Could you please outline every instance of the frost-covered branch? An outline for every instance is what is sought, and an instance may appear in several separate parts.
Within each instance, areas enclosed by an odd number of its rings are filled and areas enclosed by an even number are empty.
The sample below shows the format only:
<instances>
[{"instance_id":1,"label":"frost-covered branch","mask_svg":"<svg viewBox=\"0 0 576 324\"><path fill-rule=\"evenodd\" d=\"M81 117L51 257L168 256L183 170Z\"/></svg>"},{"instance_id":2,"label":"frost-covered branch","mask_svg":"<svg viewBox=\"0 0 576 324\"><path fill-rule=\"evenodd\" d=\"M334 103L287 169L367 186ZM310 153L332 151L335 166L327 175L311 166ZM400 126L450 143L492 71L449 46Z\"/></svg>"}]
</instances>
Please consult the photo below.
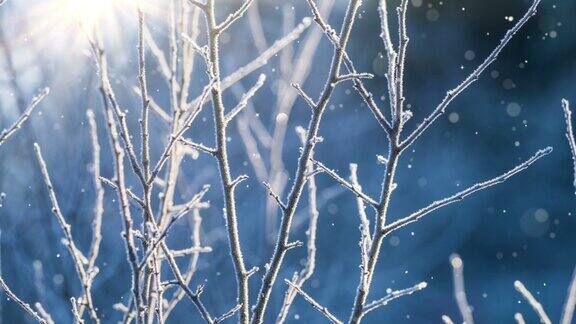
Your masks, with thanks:
<instances>
[{"instance_id":1,"label":"frost-covered branch","mask_svg":"<svg viewBox=\"0 0 576 324\"><path fill-rule=\"evenodd\" d=\"M370 235L370 222L366 213L364 201L361 197L357 197L356 201L360 223L359 227L361 236L360 241L362 267L365 268L368 266L368 254L371 247L372 243ZM349 165L350 171L350 180L351 184L355 190L361 192L362 188L359 182L358 177L358 165L353 163Z\"/></svg>"},{"instance_id":2,"label":"frost-covered branch","mask_svg":"<svg viewBox=\"0 0 576 324\"><path fill-rule=\"evenodd\" d=\"M226 114L225 119L226 123L228 123L239 113L247 106L248 102L256 93L263 85L266 79L266 75L261 73L256 83L243 95L238 103L231 111Z\"/></svg>"},{"instance_id":3,"label":"frost-covered branch","mask_svg":"<svg viewBox=\"0 0 576 324\"><path fill-rule=\"evenodd\" d=\"M449 197L438 200L406 217L398 220L386 226L383 231L386 235L396 230L416 221L434 211L445 206L462 200L468 196L482 190L486 189L503 182L515 175L525 170L538 160L552 152L552 148L550 147L538 151L531 157L529 159L497 177L478 183Z\"/></svg>"},{"instance_id":4,"label":"frost-covered branch","mask_svg":"<svg viewBox=\"0 0 576 324\"><path fill-rule=\"evenodd\" d=\"M284 297L284 301L276 321L278 323L284 323L297 292L294 286L301 288L304 284L313 274L316 268L316 253L317 255L316 239L319 215L317 197L317 190L316 181L314 175L311 175L307 181L308 204L309 222L308 228L306 232L307 238L306 246L307 250L307 254L305 263L303 269L295 273L292 279L292 285L289 285ZM296 130L303 145L304 144L306 132L302 127L297 127ZM307 168L307 172L312 173L313 171L313 163L309 162Z\"/></svg>"},{"instance_id":5,"label":"frost-covered branch","mask_svg":"<svg viewBox=\"0 0 576 324\"><path fill-rule=\"evenodd\" d=\"M286 279L285 278L285 282L297 292L309 303L315 308L319 311L331 322L335 324L342 324L343 322L336 317L324 306L323 306L301 289L301 288L290 281Z\"/></svg>"},{"instance_id":6,"label":"frost-covered branch","mask_svg":"<svg viewBox=\"0 0 576 324\"><path fill-rule=\"evenodd\" d=\"M21 127L26 121L30 116L34 110L49 93L51 89L47 88L44 88L33 98L31 102L28 106L16 121L16 122L6 129L3 130L0 134L0 145L4 144L5 141L12 136L15 132L21 128Z\"/></svg>"},{"instance_id":7,"label":"frost-covered branch","mask_svg":"<svg viewBox=\"0 0 576 324\"><path fill-rule=\"evenodd\" d=\"M123 225L123 231L122 235L124 240L125 248L128 260L132 273L132 296L136 310L136 322L141 323L141 317L140 310L142 309L143 303L140 288L140 275L138 268L139 259L134 235L133 222L128 200L128 196L125 182L124 165L124 152L118 138L118 132L111 107L107 107L105 110L109 136L114 157L116 180L116 190L118 198L118 203Z\"/></svg>"},{"instance_id":8,"label":"frost-covered branch","mask_svg":"<svg viewBox=\"0 0 576 324\"><path fill-rule=\"evenodd\" d=\"M272 289L286 253L289 249L290 236L290 232L292 221L307 179L307 166L309 162L313 157L322 117L334 90L337 79L343 62L344 50L347 46L350 35L356 18L356 14L361 4L360 0L350 0L339 37L340 41L339 46L335 46L329 74L314 111L306 133L306 143L298 160L298 165L292 188L288 196L286 207L282 214L282 219L273 254L269 262L269 267L264 277L255 307L252 322L258 324L263 322Z\"/></svg>"},{"instance_id":9,"label":"frost-covered branch","mask_svg":"<svg viewBox=\"0 0 576 324\"><path fill-rule=\"evenodd\" d=\"M219 24L215 30L219 33L221 33L226 30L229 26L244 15L250 6L254 1L255 0L246 0L241 6L241 7L227 17L223 22ZM207 6L208 5L209 7L210 0L208 0Z\"/></svg>"},{"instance_id":10,"label":"frost-covered branch","mask_svg":"<svg viewBox=\"0 0 576 324\"><path fill-rule=\"evenodd\" d=\"M216 151L215 156L220 172L220 180L224 195L224 209L229 246L234 266L237 285L237 302L241 305L240 316L240 322L244 324L248 323L250 319L249 285L248 281L249 277L242 250L238 228L238 223L236 206L235 187L243 178L239 177L236 181L232 178L228 153L227 125L224 104L222 96L220 64L219 34L233 22L242 16L252 1L247 0L241 8L225 20L221 25L217 25L214 0L207 0L205 13L208 41L208 73L215 81L215 85L211 88L211 92L216 138Z\"/></svg>"},{"instance_id":11,"label":"frost-covered branch","mask_svg":"<svg viewBox=\"0 0 576 324\"><path fill-rule=\"evenodd\" d=\"M479 78L486 68L494 62L500 53L507 45L516 33L528 22L531 17L535 15L538 6L541 0L534 0L533 2L526 12L516 23L513 27L509 29L499 43L482 63L461 83L451 90L447 92L445 97L429 116L425 118L411 134L402 142L401 147L406 148L412 144L429 126L433 124L436 119L443 114L447 106L460 94Z\"/></svg>"},{"instance_id":12,"label":"frost-covered branch","mask_svg":"<svg viewBox=\"0 0 576 324\"><path fill-rule=\"evenodd\" d=\"M47 324L46 320L40 316L38 312L34 311L29 304L25 302L21 299L15 294L12 291L1 276L0 277L0 285L5 294L7 295L9 299L11 299L19 305L22 310L23 310L31 316L39 323L43 324Z\"/></svg>"},{"instance_id":13,"label":"frost-covered branch","mask_svg":"<svg viewBox=\"0 0 576 324\"><path fill-rule=\"evenodd\" d=\"M564 111L567 128L566 135L569 145L572 157L574 173L573 180L573 184L576 190L576 140L574 136L573 128L572 123L572 113L569 101L566 99L562 99L562 106Z\"/></svg>"},{"instance_id":14,"label":"frost-covered branch","mask_svg":"<svg viewBox=\"0 0 576 324\"><path fill-rule=\"evenodd\" d=\"M322 172L326 173L342 186L347 189L354 193L357 197L362 199L362 200L375 208L377 208L379 204L377 201L366 194L359 188L350 183L340 176L333 170L327 167L319 161L313 160L313 164Z\"/></svg>"},{"instance_id":15,"label":"frost-covered branch","mask_svg":"<svg viewBox=\"0 0 576 324\"><path fill-rule=\"evenodd\" d=\"M377 300L371 302L366 305L364 311L365 314L377 309L378 308L387 305L391 301L395 299L399 298L403 296L410 295L418 291L425 289L427 286L427 282L421 282L411 287L399 290L392 291L387 295Z\"/></svg>"},{"instance_id":16,"label":"frost-covered branch","mask_svg":"<svg viewBox=\"0 0 576 324\"><path fill-rule=\"evenodd\" d=\"M79 281L80 280L83 291L83 299L87 299L85 304L88 309L91 318L94 322L99 323L99 319L97 315L95 306L94 306L91 292L91 288L94 277L96 273L91 268L92 272L88 273L85 266L89 261L77 247L73 237L71 227L67 222L62 213L49 175L47 166L43 158L39 145L35 142L34 148L43 178L45 184L49 195L52 206L52 212L55 216L63 232L64 236L62 242L68 250L72 258Z\"/></svg>"}]
</instances>

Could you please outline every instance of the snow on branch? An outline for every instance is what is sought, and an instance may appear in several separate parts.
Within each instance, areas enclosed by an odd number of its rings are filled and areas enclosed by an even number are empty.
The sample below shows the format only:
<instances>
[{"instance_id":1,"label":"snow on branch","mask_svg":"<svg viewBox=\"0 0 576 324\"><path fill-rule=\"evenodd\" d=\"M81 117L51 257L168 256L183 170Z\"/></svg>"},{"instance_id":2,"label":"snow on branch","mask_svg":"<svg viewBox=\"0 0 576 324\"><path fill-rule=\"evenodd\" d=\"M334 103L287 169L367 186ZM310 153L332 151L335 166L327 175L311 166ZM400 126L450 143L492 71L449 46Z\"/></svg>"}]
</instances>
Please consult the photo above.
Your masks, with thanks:
<instances>
[{"instance_id":1,"label":"snow on branch","mask_svg":"<svg viewBox=\"0 0 576 324\"><path fill-rule=\"evenodd\" d=\"M387 305L391 301L395 299L399 298L403 296L410 295L418 291L425 289L427 286L427 282L421 282L411 287L399 290L392 291L387 295L377 300L371 302L364 306L364 315L380 307Z\"/></svg>"}]
</instances>

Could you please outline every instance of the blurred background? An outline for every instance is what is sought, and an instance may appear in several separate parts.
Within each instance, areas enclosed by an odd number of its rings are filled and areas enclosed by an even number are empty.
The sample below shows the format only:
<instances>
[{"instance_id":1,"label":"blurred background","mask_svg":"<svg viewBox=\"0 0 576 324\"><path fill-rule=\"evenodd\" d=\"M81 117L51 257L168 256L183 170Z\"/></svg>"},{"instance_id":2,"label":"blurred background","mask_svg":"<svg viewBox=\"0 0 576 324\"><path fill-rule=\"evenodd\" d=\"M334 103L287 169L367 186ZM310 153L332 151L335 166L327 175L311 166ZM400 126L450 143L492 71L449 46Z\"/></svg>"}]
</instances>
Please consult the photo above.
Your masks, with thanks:
<instances>
[{"instance_id":1,"label":"blurred background","mask_svg":"<svg viewBox=\"0 0 576 324\"><path fill-rule=\"evenodd\" d=\"M507 182L443 209L387 238L384 244L370 299L382 297L388 288L401 289L426 280L427 289L395 301L365 317L365 323L439 323L443 313L461 322L454 296L449 255L457 251L463 259L468 298L478 323L511 323L515 312L521 311L530 324L539 320L513 287L514 280L521 279L543 305L554 322L559 319L576 260L576 198L560 98L576 101L576 1L543 0L538 12L475 84L453 102L438 122L402 158L390 212L392 220L403 217L433 201L508 170L545 146L553 146L555 152ZM6 194L0 209L1 274L23 300L43 303L58 323L71 323L69 299L81 291L69 255L60 241L62 235L50 208L31 143L40 142L64 213L82 249L88 248L94 195L91 170L92 159L85 110L95 109L103 148L102 174L112 178L113 166L104 124L95 66L81 28L55 0L10 0L0 8L0 127L8 127L38 89L50 85L52 92L20 132L0 149L0 191ZM278 225L276 211L269 204L259 178L274 175L279 189L290 187L300 144L293 127L308 124L309 110L304 101L285 95L286 85L298 77L295 66L305 70L302 87L315 99L324 84L332 51L329 43L312 24L298 40L224 94L227 106L234 107L238 94L251 86L262 72L269 78L238 123L230 127L232 173L252 176L238 191L240 232L247 265L263 266L272 254L272 236ZM531 4L526 0L410 0L408 16L409 43L405 86L407 102L414 115L407 127L407 133L439 103L446 92L464 79L488 54ZM317 269L303 288L343 320L349 316L359 278L359 223L354 196L320 173L318 177L319 214ZM360 183L371 196L378 196L383 170L376 157L387 153L386 137L349 83L338 87L320 130L324 140L316 149L316 158L347 177L349 163L358 163ZM222 214L222 202L216 166L212 159L201 155L196 159L184 158L176 196L183 201L206 183L213 185L208 195L212 207L202 212L202 242L214 251L202 255L192 285L207 284L203 300L216 313L222 313L234 305L235 285ZM257 0L258 7L222 37L222 69L225 76L251 61L310 13L304 0ZM128 6L113 6L115 10L98 16L109 57L112 83L137 135L140 102L132 87L137 86L136 11ZM130 274L120 234L121 224L114 193L107 189L103 231L104 239L98 263L100 271L94 286L95 301L104 322L117 322L122 315L111 307L129 297ZM376 74L367 84L383 108L387 105L385 65L376 0L364 0L348 49L359 71ZM161 49L168 54L167 4L151 1L147 24ZM155 59L148 58L150 94L161 107L169 107L169 94ZM326 319L298 296L288 316L289 323L320 323ZM211 109L205 109L188 136L204 143L213 143ZM189 219L177 223L168 239L171 246L183 248L190 245ZM3 323L26 323L31 320L3 296L0 313ZM167 135L165 123L154 115L152 122L154 160L160 154ZM301 269L306 249L290 251L281 272L282 279ZM170 318L173 323L200 321L192 305L184 300ZM306 240L307 204L304 198L294 224L294 237ZM245 144L250 137L259 136L261 170L256 172ZM207 81L203 66L197 58L190 92L193 99ZM274 291L268 321L273 321L283 298L284 284L279 280ZM264 142L279 127L287 130L280 154ZM334 1L329 20L338 30L348 1ZM217 10L222 17L239 6L240 0L218 1ZM306 44L319 43L312 56L299 57ZM391 31L396 31L394 8L400 1L390 1ZM262 271L251 280L254 301ZM135 178L128 178L133 188L139 188Z\"/></svg>"}]
</instances>

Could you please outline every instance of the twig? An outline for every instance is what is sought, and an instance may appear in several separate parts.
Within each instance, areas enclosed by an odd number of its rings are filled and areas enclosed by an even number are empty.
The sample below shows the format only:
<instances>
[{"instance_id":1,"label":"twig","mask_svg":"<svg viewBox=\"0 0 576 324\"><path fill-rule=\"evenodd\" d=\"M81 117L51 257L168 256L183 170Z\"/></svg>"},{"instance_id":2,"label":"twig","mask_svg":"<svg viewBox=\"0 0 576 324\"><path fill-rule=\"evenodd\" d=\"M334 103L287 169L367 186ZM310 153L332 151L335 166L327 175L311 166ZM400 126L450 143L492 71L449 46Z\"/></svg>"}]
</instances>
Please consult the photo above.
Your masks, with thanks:
<instances>
[{"instance_id":1,"label":"twig","mask_svg":"<svg viewBox=\"0 0 576 324\"><path fill-rule=\"evenodd\" d=\"M14 134L26 121L30 116L34 110L49 93L51 89L47 88L44 88L33 98L31 102L17 120L16 122L6 129L3 130L0 134L0 145L4 144L4 142Z\"/></svg>"},{"instance_id":2,"label":"twig","mask_svg":"<svg viewBox=\"0 0 576 324\"><path fill-rule=\"evenodd\" d=\"M307 183L308 201L309 223L308 230L306 231L307 239L307 252L306 261L302 270L294 275L291 282L300 289L304 284L314 273L316 266L316 252L317 254L316 240L319 215L317 197L317 189L315 177L313 175L309 177ZM283 304L278 316L276 323L284 323L296 295L296 290L290 284L287 291L286 291ZM300 138L300 141L304 144L306 134L304 129L299 126L296 130ZM310 161L306 169L309 173L313 172L313 165Z\"/></svg>"},{"instance_id":3,"label":"twig","mask_svg":"<svg viewBox=\"0 0 576 324\"><path fill-rule=\"evenodd\" d=\"M184 139L180 139L180 142L186 146L209 154L214 156L217 152L216 148L209 147L201 143L197 143L190 141L192 140Z\"/></svg>"},{"instance_id":4,"label":"twig","mask_svg":"<svg viewBox=\"0 0 576 324\"><path fill-rule=\"evenodd\" d=\"M221 33L226 30L229 26L237 20L241 18L248 9L250 5L255 1L253 0L246 0L239 9L238 9L233 13L229 15L228 16L224 21L217 26L215 30L219 33ZM207 4L209 7L210 0L209 0Z\"/></svg>"},{"instance_id":5,"label":"twig","mask_svg":"<svg viewBox=\"0 0 576 324\"><path fill-rule=\"evenodd\" d=\"M522 314L520 313L515 313L514 318L517 324L526 324L526 323Z\"/></svg>"},{"instance_id":6,"label":"twig","mask_svg":"<svg viewBox=\"0 0 576 324\"><path fill-rule=\"evenodd\" d=\"M84 298L86 299L86 305L90 313L90 317L97 323L100 323L93 303L90 289L92 284L92 274L87 274L85 266L88 262L86 258L77 247L74 240L70 226L65 219L61 211L48 171L47 167L38 144L34 142L34 148L43 178L45 184L49 195L52 206L52 212L55 216L63 232L64 236L63 244L66 246L72 258L77 274L82 286Z\"/></svg>"},{"instance_id":7,"label":"twig","mask_svg":"<svg viewBox=\"0 0 576 324\"><path fill-rule=\"evenodd\" d=\"M372 243L370 235L370 222L367 216L365 208L364 200L358 196L356 200L357 205L358 213L360 220L360 227L359 225L361 236L360 245L361 249L362 267L366 268L368 265L368 254ZM351 184L356 191L362 192L362 188L358 180L357 172L358 166L352 163L349 168L350 168L350 180Z\"/></svg>"},{"instance_id":8,"label":"twig","mask_svg":"<svg viewBox=\"0 0 576 324\"><path fill-rule=\"evenodd\" d=\"M116 189L118 197L118 201L123 223L123 235L128 260L132 273L132 291L136 312L136 319L137 323L141 323L141 316L140 312L143 306L143 302L140 290L140 274L138 271L138 255L133 230L133 221L129 207L128 196L125 183L124 164L124 151L120 145L118 138L118 134L113 114L112 109L108 108L106 112L108 131L114 156L116 179Z\"/></svg>"},{"instance_id":9,"label":"twig","mask_svg":"<svg viewBox=\"0 0 576 324\"><path fill-rule=\"evenodd\" d=\"M538 316L542 324L550 324L552 323L542 306L535 298L532 294L524 285L521 281L517 280L514 283L515 289L522 295L534 310Z\"/></svg>"},{"instance_id":10,"label":"twig","mask_svg":"<svg viewBox=\"0 0 576 324\"><path fill-rule=\"evenodd\" d=\"M241 98L237 105L227 114L226 113L225 120L227 124L239 113L245 108L249 101L263 85L266 79L266 75L261 73L257 81Z\"/></svg>"},{"instance_id":11,"label":"twig","mask_svg":"<svg viewBox=\"0 0 576 324\"><path fill-rule=\"evenodd\" d=\"M188 116L179 130L171 134L169 141L164 150L159 160L153 169L147 181L148 185L154 182L158 174L168 159L171 155L172 149L177 142L181 139L185 132L189 129L201 110L203 102L204 102L213 86L213 82L211 81L204 89L202 93L201 99L198 105L192 114Z\"/></svg>"},{"instance_id":12,"label":"twig","mask_svg":"<svg viewBox=\"0 0 576 324\"><path fill-rule=\"evenodd\" d=\"M317 105L311 97L302 89L300 85L296 83L292 83L292 87L294 87L297 91L298 93L313 110L316 106Z\"/></svg>"},{"instance_id":13,"label":"twig","mask_svg":"<svg viewBox=\"0 0 576 324\"><path fill-rule=\"evenodd\" d=\"M331 322L335 324L339 324L343 323L342 321L337 318L324 306L323 306L316 301L299 287L294 284L290 281L286 279L285 280L285 281L288 285L294 289L309 303L315 308L319 311Z\"/></svg>"},{"instance_id":14,"label":"twig","mask_svg":"<svg viewBox=\"0 0 576 324\"><path fill-rule=\"evenodd\" d=\"M398 229L416 221L430 213L444 206L457 202L474 193L488 188L505 181L516 174L525 170L539 159L551 153L553 148L549 147L538 151L529 159L503 174L499 176L483 182L478 183L449 197L436 201L404 218L398 220L386 226L383 231L386 235Z\"/></svg>"},{"instance_id":15,"label":"twig","mask_svg":"<svg viewBox=\"0 0 576 324\"><path fill-rule=\"evenodd\" d=\"M241 309L241 305L236 305L228 311L216 319L215 319L214 323L220 323L233 316L237 312Z\"/></svg>"},{"instance_id":16,"label":"twig","mask_svg":"<svg viewBox=\"0 0 576 324\"><path fill-rule=\"evenodd\" d=\"M286 206L282 201L282 200L277 193L274 192L269 183L264 181L263 184L266 189L267 189L268 193L276 202L280 208L280 209L284 211L287 207Z\"/></svg>"},{"instance_id":17,"label":"twig","mask_svg":"<svg viewBox=\"0 0 576 324\"><path fill-rule=\"evenodd\" d=\"M333 170L327 167L319 161L313 160L312 163L316 166L323 172L327 174L331 177L337 182L345 188L349 190L353 193L359 198L373 207L376 208L378 207L379 203L375 200L350 183L340 176Z\"/></svg>"},{"instance_id":18,"label":"twig","mask_svg":"<svg viewBox=\"0 0 576 324\"><path fill-rule=\"evenodd\" d=\"M287 208L283 213L279 232L272 257L269 262L269 267L264 277L255 307L252 322L258 324L263 322L270 295L287 250L287 246L293 217L305 185L307 178L307 166L313 155L322 117L327 106L334 89L344 57L344 48L346 48L361 1L357 0L351 0L348 6L340 34L340 42L339 47L335 47L329 74L313 114L307 131L305 145L298 160L298 165L293 186L288 196L286 204Z\"/></svg>"},{"instance_id":19,"label":"twig","mask_svg":"<svg viewBox=\"0 0 576 324\"><path fill-rule=\"evenodd\" d=\"M575 188L575 195L576 193L576 140L574 136L573 128L572 123L572 113L568 99L562 99L562 105L564 112L567 129L566 134L567 140L568 140L572 157L574 173L573 180L573 185Z\"/></svg>"},{"instance_id":20,"label":"twig","mask_svg":"<svg viewBox=\"0 0 576 324\"><path fill-rule=\"evenodd\" d=\"M208 73L215 79L215 85L211 88L213 113L216 136L216 158L220 172L220 180L224 195L224 208L229 246L234 267L237 286L237 303L241 304L240 319L241 324L247 324L250 318L249 311L250 307L248 277L244 258L240 242L236 205L235 186L244 178L240 177L233 181L229 164L228 150L227 127L224 103L222 97L220 63L219 33L225 29L233 22L242 16L252 1L248 0L234 13L227 18L221 25L217 25L214 0L207 0L205 13L209 47Z\"/></svg>"},{"instance_id":21,"label":"twig","mask_svg":"<svg viewBox=\"0 0 576 324\"><path fill-rule=\"evenodd\" d=\"M526 23L530 18L536 14L536 10L541 0L534 0L532 4L527 11L516 23L512 28L508 30L500 42L483 62L461 83L451 90L449 90L442 101L429 116L425 118L415 130L402 142L401 147L404 149L411 145L439 116L443 114L446 108L452 101L455 98L479 78L483 71L496 60L502 50L510 41L513 37Z\"/></svg>"},{"instance_id":22,"label":"twig","mask_svg":"<svg viewBox=\"0 0 576 324\"><path fill-rule=\"evenodd\" d=\"M138 206L142 208L144 207L144 203L140 197L134 193L131 189L127 188L126 187L126 192L129 198L136 202ZM103 184L105 184L111 188L116 190L118 188L115 182L109 179L102 177L99 178Z\"/></svg>"},{"instance_id":23,"label":"twig","mask_svg":"<svg viewBox=\"0 0 576 324\"><path fill-rule=\"evenodd\" d=\"M19 305L22 309L23 310L35 319L38 323L45 324L47 323L44 318L41 317L37 312L33 310L29 304L23 301L17 296L13 293L6 283L2 277L0 277L0 285L4 291L7 296Z\"/></svg>"},{"instance_id":24,"label":"twig","mask_svg":"<svg viewBox=\"0 0 576 324\"><path fill-rule=\"evenodd\" d=\"M408 288L393 291L384 297L369 303L369 304L365 305L364 310L365 314L377 309L378 308L387 305L391 301L395 299L399 298L403 296L410 295L427 287L427 282L421 282Z\"/></svg>"}]
</instances>

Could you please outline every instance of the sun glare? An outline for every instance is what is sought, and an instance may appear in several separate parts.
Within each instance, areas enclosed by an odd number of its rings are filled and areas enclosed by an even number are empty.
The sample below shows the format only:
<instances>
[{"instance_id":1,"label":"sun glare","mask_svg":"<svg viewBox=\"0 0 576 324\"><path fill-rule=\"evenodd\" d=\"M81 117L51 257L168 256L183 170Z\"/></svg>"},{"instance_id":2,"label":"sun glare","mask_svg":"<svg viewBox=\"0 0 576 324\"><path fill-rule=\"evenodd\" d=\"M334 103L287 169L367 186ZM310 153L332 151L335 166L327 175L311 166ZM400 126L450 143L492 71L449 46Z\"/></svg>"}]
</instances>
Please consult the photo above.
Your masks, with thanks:
<instances>
[{"instance_id":1,"label":"sun glare","mask_svg":"<svg viewBox=\"0 0 576 324\"><path fill-rule=\"evenodd\" d=\"M87 35L91 35L96 29L103 34L105 38L115 44L121 44L120 40L126 37L127 31L131 31L137 14L137 8L139 4L149 20L164 17L162 1L152 0L38 0L26 8L27 19L35 24L28 24L28 29L17 37L22 41L30 37L37 39L39 46L60 50L81 44L86 45Z\"/></svg>"},{"instance_id":2,"label":"sun glare","mask_svg":"<svg viewBox=\"0 0 576 324\"><path fill-rule=\"evenodd\" d=\"M66 11L69 18L77 21L82 26L89 29L93 28L100 22L116 14L116 10L136 7L138 0L59 0L63 2L62 6Z\"/></svg>"}]
</instances>

